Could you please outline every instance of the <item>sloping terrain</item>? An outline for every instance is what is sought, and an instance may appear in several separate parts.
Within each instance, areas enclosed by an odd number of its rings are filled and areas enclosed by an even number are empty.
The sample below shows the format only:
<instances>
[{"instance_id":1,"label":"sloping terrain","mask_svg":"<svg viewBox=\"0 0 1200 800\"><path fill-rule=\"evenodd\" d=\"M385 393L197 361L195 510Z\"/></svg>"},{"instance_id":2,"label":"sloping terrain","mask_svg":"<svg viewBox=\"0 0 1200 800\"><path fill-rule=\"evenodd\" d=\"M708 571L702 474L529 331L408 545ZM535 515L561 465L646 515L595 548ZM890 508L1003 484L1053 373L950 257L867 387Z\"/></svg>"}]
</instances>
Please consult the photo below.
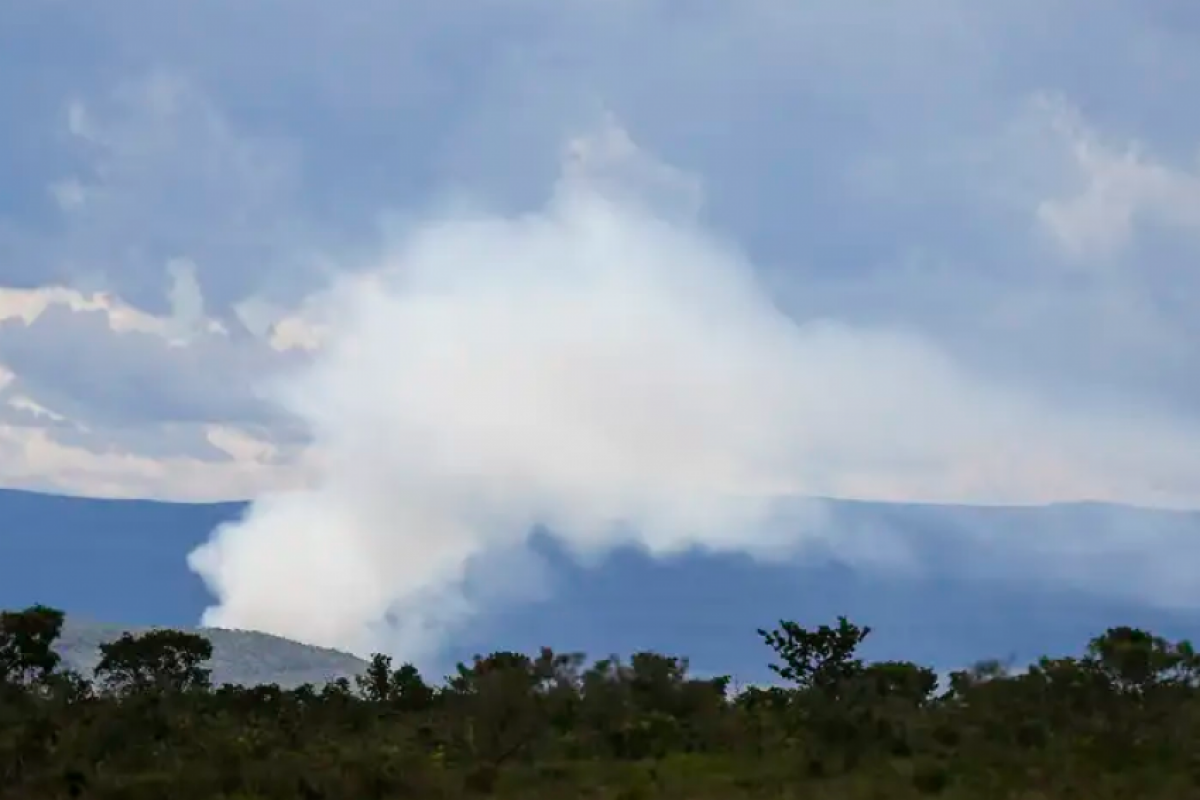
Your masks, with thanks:
<instances>
[{"instance_id":1,"label":"sloping terrain","mask_svg":"<svg viewBox=\"0 0 1200 800\"><path fill-rule=\"evenodd\" d=\"M334 650L305 645L272 635L256 632L205 628L191 630L205 636L214 646L213 658L209 664L214 684L231 683L250 685L275 682L286 689L310 682L318 686L339 677L353 678L365 668L365 662L351 655ZM89 677L99 658L99 644L118 638L124 631L137 632L146 629L68 619L57 647L65 665Z\"/></svg>"}]
</instances>

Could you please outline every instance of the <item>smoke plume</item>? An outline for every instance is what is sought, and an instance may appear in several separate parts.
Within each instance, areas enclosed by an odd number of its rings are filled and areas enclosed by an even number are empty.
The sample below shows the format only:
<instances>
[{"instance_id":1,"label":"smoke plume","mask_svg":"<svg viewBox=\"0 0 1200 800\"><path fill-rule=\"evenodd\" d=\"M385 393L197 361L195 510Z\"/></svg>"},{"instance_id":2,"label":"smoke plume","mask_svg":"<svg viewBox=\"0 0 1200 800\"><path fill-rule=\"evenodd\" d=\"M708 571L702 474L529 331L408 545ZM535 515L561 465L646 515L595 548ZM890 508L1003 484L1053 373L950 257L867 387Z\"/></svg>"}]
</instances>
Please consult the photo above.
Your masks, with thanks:
<instances>
[{"instance_id":1,"label":"smoke plume","mask_svg":"<svg viewBox=\"0 0 1200 800\"><path fill-rule=\"evenodd\" d=\"M271 396L307 426L321 470L310 488L255 499L243 519L218 530L189 560L219 600L202 619L208 625L261 629L309 642L418 659L430 656L485 603L509 601L537 588L537 562L522 557L531 530L540 525L582 558L631 543L657 555L697 547L779 559L816 544L857 562L904 563L905 545L882 531L874 540L841 540L824 524L818 495L903 500L1022 502L1093 497L1161 502L1192 496L1178 477L1200 475L1196 433L1173 422L1129 419L1104 409L1062 409L1024 386L1002 385L955 362L917 332L855 327L827 319L793 319L775 305L738 247L701 227L696 184L641 152L616 128L575 144L545 208L512 217L459 209L440 212L396 238L372 269L341 280L315 302L331 327L310 365L272 385Z\"/></svg>"}]
</instances>

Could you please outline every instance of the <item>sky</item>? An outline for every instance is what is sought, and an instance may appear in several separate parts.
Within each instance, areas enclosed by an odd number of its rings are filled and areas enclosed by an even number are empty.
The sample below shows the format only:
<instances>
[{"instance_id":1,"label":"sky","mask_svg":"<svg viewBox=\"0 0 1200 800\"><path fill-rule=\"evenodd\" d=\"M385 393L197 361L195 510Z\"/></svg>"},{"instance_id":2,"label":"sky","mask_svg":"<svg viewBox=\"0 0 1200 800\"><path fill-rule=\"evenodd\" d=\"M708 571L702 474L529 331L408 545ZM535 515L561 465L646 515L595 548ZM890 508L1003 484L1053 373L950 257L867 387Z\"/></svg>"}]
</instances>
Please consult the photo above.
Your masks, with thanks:
<instances>
[{"instance_id":1,"label":"sky","mask_svg":"<svg viewBox=\"0 0 1200 800\"><path fill-rule=\"evenodd\" d=\"M485 557L508 595L529 567L520 554L531 525L552 527L582 560L632 541L655 554L700 547L778 559L822 527L822 508L781 497L1010 504L1097 500L1173 508L1200 508L1200 314L1200 109L1200 9L1184 0L843 3L549 0L138 3L0 0L0 485L96 496L256 501L245 521L219 531L191 562L220 599L207 620L359 644L385 626L403 650L470 614L459 589ZM883 533L852 558L895 566L908 556ZM260 576L312 587L282 602ZM1077 534L1062 551L1111 548Z\"/></svg>"}]
</instances>

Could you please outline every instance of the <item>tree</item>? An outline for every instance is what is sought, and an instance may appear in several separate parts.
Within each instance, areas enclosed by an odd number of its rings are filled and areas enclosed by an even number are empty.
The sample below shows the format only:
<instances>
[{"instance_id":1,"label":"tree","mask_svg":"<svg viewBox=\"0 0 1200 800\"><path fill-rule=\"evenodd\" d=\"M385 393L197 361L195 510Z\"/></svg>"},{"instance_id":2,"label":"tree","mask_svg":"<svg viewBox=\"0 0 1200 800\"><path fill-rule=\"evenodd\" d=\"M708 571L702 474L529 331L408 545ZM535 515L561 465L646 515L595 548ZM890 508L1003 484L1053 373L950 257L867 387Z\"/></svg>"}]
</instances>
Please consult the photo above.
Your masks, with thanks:
<instances>
[{"instance_id":1,"label":"tree","mask_svg":"<svg viewBox=\"0 0 1200 800\"><path fill-rule=\"evenodd\" d=\"M791 621L781 620L776 631L757 630L765 643L774 650L782 664L772 664L768 667L783 679L791 682L801 689L814 689L833 694L843 682L858 675L863 670L862 661L854 657L858 647L871 631L869 627L859 627L849 622L846 617L839 617L837 628L821 625L816 631L810 631Z\"/></svg>"},{"instance_id":2,"label":"tree","mask_svg":"<svg viewBox=\"0 0 1200 800\"><path fill-rule=\"evenodd\" d=\"M905 661L886 661L869 664L863 669L861 677L872 693L879 698L898 699L916 705L921 705L927 702L934 692L938 683L937 675L932 669Z\"/></svg>"},{"instance_id":3,"label":"tree","mask_svg":"<svg viewBox=\"0 0 1200 800\"><path fill-rule=\"evenodd\" d=\"M393 695L391 657L386 655L377 653L372 656L367 668L363 674L355 676L354 681L359 694L365 699L372 702L386 702L391 700Z\"/></svg>"},{"instance_id":4,"label":"tree","mask_svg":"<svg viewBox=\"0 0 1200 800\"><path fill-rule=\"evenodd\" d=\"M355 677L355 683L360 695L368 701L388 704L401 711L422 711L431 707L436 693L422 678L417 668L412 663L405 663L393 671L391 657L383 654L374 654L363 674Z\"/></svg>"},{"instance_id":5,"label":"tree","mask_svg":"<svg viewBox=\"0 0 1200 800\"><path fill-rule=\"evenodd\" d=\"M209 688L211 671L201 665L212 657L212 645L204 636L170 629L157 629L137 635L127 632L115 641L100 645L101 658L94 671L95 676L110 692L123 693L155 690L177 692Z\"/></svg>"},{"instance_id":6,"label":"tree","mask_svg":"<svg viewBox=\"0 0 1200 800\"><path fill-rule=\"evenodd\" d=\"M22 685L26 685L45 680L59 665L62 657L53 650L53 645L60 635L64 619L64 612L42 605L35 605L20 611L0 611L0 682Z\"/></svg>"},{"instance_id":7,"label":"tree","mask_svg":"<svg viewBox=\"0 0 1200 800\"><path fill-rule=\"evenodd\" d=\"M1123 626L1109 629L1103 634L1091 640L1088 646L1088 655L1108 677L1115 689L1124 693L1142 695L1158 686L1179 685L1194 685L1200 668L1200 663L1189 641L1172 643L1161 637L1155 636L1143 630Z\"/></svg>"},{"instance_id":8,"label":"tree","mask_svg":"<svg viewBox=\"0 0 1200 800\"><path fill-rule=\"evenodd\" d=\"M539 662L519 652L498 651L486 656L475 655L471 667L459 662L456 667L456 675L449 678L442 697L452 722L454 745L477 769L472 779L480 788L493 779L499 766L518 755L528 754L537 739L547 737L549 730L545 696L538 690L545 677L539 672Z\"/></svg>"}]
</instances>

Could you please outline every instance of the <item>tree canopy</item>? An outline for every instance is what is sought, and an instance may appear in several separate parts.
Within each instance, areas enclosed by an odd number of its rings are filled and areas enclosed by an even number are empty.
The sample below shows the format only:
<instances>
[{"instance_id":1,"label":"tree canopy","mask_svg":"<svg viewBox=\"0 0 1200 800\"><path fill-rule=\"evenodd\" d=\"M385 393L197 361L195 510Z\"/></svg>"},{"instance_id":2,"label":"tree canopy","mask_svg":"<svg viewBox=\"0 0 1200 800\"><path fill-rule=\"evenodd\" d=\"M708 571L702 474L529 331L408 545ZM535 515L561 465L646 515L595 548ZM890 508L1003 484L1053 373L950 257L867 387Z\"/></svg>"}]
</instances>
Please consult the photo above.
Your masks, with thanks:
<instances>
[{"instance_id":1,"label":"tree canopy","mask_svg":"<svg viewBox=\"0 0 1200 800\"><path fill-rule=\"evenodd\" d=\"M858 650L872 630L843 618L811 629L787 620L760 632L779 685L736 688L728 677L694 677L686 657L649 652L589 661L583 654L498 652L477 656L440 681L427 680L414 666L377 653L359 677L286 690L274 685L211 685L211 644L202 635L165 629L126 634L103 646L93 676L64 670L53 648L65 615L49 607L0 613L0 798L229 798L447 798L471 796L526 798L847 798L1183 798L1200 796L1200 663L1189 641L1172 642L1133 627L1113 627L1086 643L1080 655L1045 657L1019 672L990 661L953 673L942 686L932 668L904 661L864 662Z\"/></svg>"}]
</instances>

